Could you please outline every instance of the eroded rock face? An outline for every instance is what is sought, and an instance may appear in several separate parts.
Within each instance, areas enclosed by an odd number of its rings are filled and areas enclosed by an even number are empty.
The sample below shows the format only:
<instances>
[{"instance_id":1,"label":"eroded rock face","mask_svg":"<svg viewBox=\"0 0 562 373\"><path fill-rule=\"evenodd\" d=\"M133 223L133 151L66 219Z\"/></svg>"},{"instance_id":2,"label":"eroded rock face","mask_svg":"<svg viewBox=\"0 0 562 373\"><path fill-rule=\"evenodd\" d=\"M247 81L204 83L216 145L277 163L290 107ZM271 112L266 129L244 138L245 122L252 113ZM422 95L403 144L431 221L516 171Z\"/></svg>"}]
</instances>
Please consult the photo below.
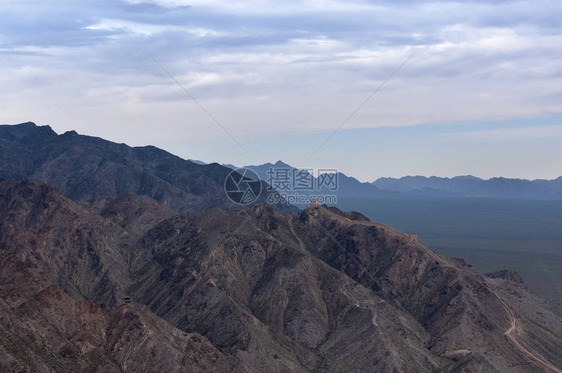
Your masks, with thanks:
<instances>
[{"instance_id":1,"label":"eroded rock face","mask_svg":"<svg viewBox=\"0 0 562 373\"><path fill-rule=\"evenodd\" d=\"M33 181L21 182L0 181L0 241L1 279L0 363L8 369L62 370L85 371L91 366L107 371L292 371L340 372L407 371L535 371L532 364L520 365L523 358L504 336L511 322L499 296L515 291L499 280L487 278L458 261L438 256L412 237L354 214L320 206L284 216L263 203L239 212L213 208L193 214L176 214L147 197L130 193L88 204L72 202L45 184ZM518 304L513 303L516 315L541 313L536 320L546 327L561 322L520 288ZM522 318L518 323L529 331L519 336L552 344L540 349L542 357L555 361L561 349L547 330L527 327ZM133 298L130 303L122 304L125 296ZM532 345L531 339L521 341Z\"/></svg>"}]
</instances>

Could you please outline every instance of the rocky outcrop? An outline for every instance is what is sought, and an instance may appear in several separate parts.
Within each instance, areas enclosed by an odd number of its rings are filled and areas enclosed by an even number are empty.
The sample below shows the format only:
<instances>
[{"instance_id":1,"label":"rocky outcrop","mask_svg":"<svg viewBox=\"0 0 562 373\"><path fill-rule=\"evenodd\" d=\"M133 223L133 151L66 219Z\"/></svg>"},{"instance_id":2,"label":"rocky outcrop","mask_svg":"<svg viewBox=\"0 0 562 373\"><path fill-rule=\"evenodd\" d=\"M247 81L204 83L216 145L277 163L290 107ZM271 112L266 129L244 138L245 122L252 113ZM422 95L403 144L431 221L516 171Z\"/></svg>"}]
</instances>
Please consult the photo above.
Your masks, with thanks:
<instances>
[{"instance_id":1,"label":"rocky outcrop","mask_svg":"<svg viewBox=\"0 0 562 373\"><path fill-rule=\"evenodd\" d=\"M507 269L502 270L489 273L485 275L491 278L500 278L508 280L518 284L524 284L523 280L519 274L515 271Z\"/></svg>"}]
</instances>

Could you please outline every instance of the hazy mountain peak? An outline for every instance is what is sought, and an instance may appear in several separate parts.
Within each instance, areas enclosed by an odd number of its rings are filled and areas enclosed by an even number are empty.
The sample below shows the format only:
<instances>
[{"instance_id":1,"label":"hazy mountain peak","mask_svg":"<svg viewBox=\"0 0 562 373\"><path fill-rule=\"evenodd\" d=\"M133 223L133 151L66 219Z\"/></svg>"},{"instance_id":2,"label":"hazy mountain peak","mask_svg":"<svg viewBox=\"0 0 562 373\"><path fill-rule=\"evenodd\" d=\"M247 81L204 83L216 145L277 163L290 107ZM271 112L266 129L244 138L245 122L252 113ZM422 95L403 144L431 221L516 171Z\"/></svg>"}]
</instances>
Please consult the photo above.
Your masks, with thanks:
<instances>
[{"instance_id":1,"label":"hazy mountain peak","mask_svg":"<svg viewBox=\"0 0 562 373\"><path fill-rule=\"evenodd\" d=\"M291 167L291 168L293 167L289 165L280 160L278 160L274 165L274 166L279 167Z\"/></svg>"},{"instance_id":2,"label":"hazy mountain peak","mask_svg":"<svg viewBox=\"0 0 562 373\"><path fill-rule=\"evenodd\" d=\"M33 127L37 127L37 126L34 122L30 121L26 122L25 122L15 125L16 126L22 127L24 128L28 127L29 128Z\"/></svg>"},{"instance_id":3,"label":"hazy mountain peak","mask_svg":"<svg viewBox=\"0 0 562 373\"><path fill-rule=\"evenodd\" d=\"M74 130L71 130L69 131L68 131L62 134L64 136L76 136L80 135Z\"/></svg>"},{"instance_id":4,"label":"hazy mountain peak","mask_svg":"<svg viewBox=\"0 0 562 373\"><path fill-rule=\"evenodd\" d=\"M201 165L206 165L206 163L202 161L195 159L186 159L189 161L196 164ZM223 164L223 166L227 167L230 165Z\"/></svg>"},{"instance_id":5,"label":"hazy mountain peak","mask_svg":"<svg viewBox=\"0 0 562 373\"><path fill-rule=\"evenodd\" d=\"M464 180L484 180L480 178L472 175L459 175L461 176L456 176L451 179Z\"/></svg>"}]
</instances>

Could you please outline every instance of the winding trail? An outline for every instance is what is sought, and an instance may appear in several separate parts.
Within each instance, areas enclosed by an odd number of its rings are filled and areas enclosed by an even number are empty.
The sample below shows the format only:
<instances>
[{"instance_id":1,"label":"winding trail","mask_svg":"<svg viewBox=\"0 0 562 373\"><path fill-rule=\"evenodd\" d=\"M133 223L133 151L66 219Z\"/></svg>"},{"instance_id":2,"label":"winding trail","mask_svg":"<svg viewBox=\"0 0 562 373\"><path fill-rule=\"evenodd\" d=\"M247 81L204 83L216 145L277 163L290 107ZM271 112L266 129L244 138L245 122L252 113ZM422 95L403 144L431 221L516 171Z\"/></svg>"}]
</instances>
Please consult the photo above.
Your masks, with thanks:
<instances>
[{"instance_id":1,"label":"winding trail","mask_svg":"<svg viewBox=\"0 0 562 373\"><path fill-rule=\"evenodd\" d=\"M504 334L506 337L522 355L523 355L545 371L549 373L562 373L561 371L552 365L546 362L534 355L517 341L512 333L516 331L517 326L516 324L516 320L512 311L503 299L502 300L494 290L489 289L494 295L502 305L505 309L509 316L511 321L511 326Z\"/></svg>"}]
</instances>

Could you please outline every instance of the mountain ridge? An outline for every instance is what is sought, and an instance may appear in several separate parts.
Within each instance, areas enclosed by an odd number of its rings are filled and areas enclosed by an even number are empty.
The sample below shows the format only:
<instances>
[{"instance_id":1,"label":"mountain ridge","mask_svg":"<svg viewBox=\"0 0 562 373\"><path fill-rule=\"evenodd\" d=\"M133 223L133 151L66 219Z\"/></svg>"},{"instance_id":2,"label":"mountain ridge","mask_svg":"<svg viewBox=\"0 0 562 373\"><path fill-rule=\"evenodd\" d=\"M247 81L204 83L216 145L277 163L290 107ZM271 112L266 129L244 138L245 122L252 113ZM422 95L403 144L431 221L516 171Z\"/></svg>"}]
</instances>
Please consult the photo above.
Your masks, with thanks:
<instances>
[{"instance_id":1,"label":"mountain ridge","mask_svg":"<svg viewBox=\"0 0 562 373\"><path fill-rule=\"evenodd\" d=\"M228 199L224 190L224 183L231 170L218 164L200 165L186 160L153 146L132 147L108 141L98 137L80 135L72 130L58 136L49 126L37 126L30 121L19 125L0 125L0 177L16 180L34 179L43 181L53 186L63 194L75 200L90 201L102 198L115 197L125 192L129 191L148 196L177 211L185 212L214 207L241 208ZM265 201L269 195L276 192L268 190L266 183L262 183L262 192L257 201ZM293 207L281 204L276 207L284 211L296 211Z\"/></svg>"}]
</instances>

